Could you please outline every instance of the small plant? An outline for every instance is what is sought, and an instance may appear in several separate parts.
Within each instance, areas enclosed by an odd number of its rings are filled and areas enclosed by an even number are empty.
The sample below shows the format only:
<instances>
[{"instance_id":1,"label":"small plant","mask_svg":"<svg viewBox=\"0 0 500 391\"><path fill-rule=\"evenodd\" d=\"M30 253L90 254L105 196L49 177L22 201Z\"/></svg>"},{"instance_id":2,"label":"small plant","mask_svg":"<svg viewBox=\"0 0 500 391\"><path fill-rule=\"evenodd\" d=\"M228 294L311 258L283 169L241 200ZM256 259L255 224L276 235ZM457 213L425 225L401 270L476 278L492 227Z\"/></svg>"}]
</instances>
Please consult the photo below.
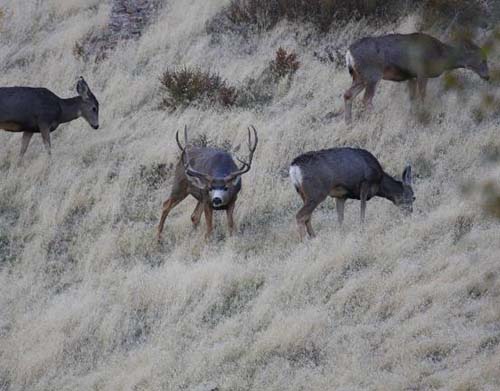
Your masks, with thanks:
<instances>
[{"instance_id":1,"label":"small plant","mask_svg":"<svg viewBox=\"0 0 500 391\"><path fill-rule=\"evenodd\" d=\"M270 68L273 75L277 79L284 77L288 75L292 75L300 68L300 63L297 59L297 54L293 51L289 53L284 49L280 47L277 51L275 58L270 64Z\"/></svg>"},{"instance_id":2,"label":"small plant","mask_svg":"<svg viewBox=\"0 0 500 391\"><path fill-rule=\"evenodd\" d=\"M499 219L500 219L500 189L497 183L493 181L489 181L482 185L482 190L483 199L482 206L485 211L490 215Z\"/></svg>"},{"instance_id":3,"label":"small plant","mask_svg":"<svg viewBox=\"0 0 500 391\"><path fill-rule=\"evenodd\" d=\"M168 95L162 99L161 107L165 108L169 108L174 110L179 107L186 106L195 102L203 103L216 104L226 107L232 106L235 104L237 93L235 88L230 86L218 75L205 72L197 68L191 68L185 67L179 70L168 70L161 75L160 82Z\"/></svg>"},{"instance_id":4,"label":"small plant","mask_svg":"<svg viewBox=\"0 0 500 391\"><path fill-rule=\"evenodd\" d=\"M0 31L2 31L2 27L3 21L5 17L5 13L1 7L0 9Z\"/></svg>"}]
</instances>

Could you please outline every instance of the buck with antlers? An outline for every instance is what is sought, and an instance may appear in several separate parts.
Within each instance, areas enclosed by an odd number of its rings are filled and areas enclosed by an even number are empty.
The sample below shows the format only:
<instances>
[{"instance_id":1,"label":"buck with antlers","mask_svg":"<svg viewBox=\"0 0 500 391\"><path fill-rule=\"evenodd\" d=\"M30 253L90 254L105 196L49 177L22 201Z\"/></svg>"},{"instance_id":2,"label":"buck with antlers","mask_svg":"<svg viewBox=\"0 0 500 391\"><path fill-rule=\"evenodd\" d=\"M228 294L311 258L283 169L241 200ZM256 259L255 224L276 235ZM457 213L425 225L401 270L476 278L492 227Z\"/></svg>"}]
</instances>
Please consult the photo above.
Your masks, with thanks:
<instances>
[{"instance_id":1,"label":"buck with antlers","mask_svg":"<svg viewBox=\"0 0 500 391\"><path fill-rule=\"evenodd\" d=\"M158 240L160 239L165 220L171 210L189 195L193 196L198 202L191 217L192 222L196 228L204 211L207 226L206 237L211 237L213 226L213 210L226 210L228 226L230 235L234 233L234 221L233 214L238 194L241 189L241 176L250 170L254 153L258 142L257 131L252 125L248 130L248 141L249 155L247 161L237 159L242 165L238 168L230 153L217 148L189 146L186 126L184 130L184 147L180 144L178 132L176 134L176 140L181 152L181 156L176 168L173 186L169 197L164 203L157 233Z\"/></svg>"},{"instance_id":2,"label":"buck with antlers","mask_svg":"<svg viewBox=\"0 0 500 391\"><path fill-rule=\"evenodd\" d=\"M50 133L56 129L60 124L72 121L82 116L95 130L99 128L99 104L83 77L80 77L77 83L78 96L66 99L60 98L49 90L45 88L19 87L6 87L0 88L0 129L13 132L23 132L19 161L21 161L28 147L30 141L34 133L41 133L42 138L48 154L51 153Z\"/></svg>"},{"instance_id":3,"label":"buck with antlers","mask_svg":"<svg viewBox=\"0 0 500 391\"><path fill-rule=\"evenodd\" d=\"M414 100L417 94L417 87L421 100L425 96L427 80L441 75L444 71L460 68L464 68L472 70L485 80L489 80L489 75L486 57L481 49L469 40L463 38L456 47L445 44L433 37L422 33L414 33L410 34L393 34L376 37L366 37L357 41L350 46L346 54L346 63L352 78L352 85L344 94L346 124L351 122L352 102L358 94L365 90L363 101L366 108L371 110L373 98L377 84L381 79L399 82L408 81L410 100Z\"/></svg>"},{"instance_id":4,"label":"buck with antlers","mask_svg":"<svg viewBox=\"0 0 500 391\"><path fill-rule=\"evenodd\" d=\"M302 240L307 232L310 237L315 237L311 224L311 217L314 210L328 195L336 199L336 208L340 225L344 217L344 207L346 199L357 199L361 201L361 221L364 222L366 206L366 201L375 196L383 197L391 201L409 214L413 209L412 205L415 199L411 185L411 167L407 166L403 172L401 181L396 180L384 171L376 158L369 152L363 149L345 148L334 148L309 152L299 156L292 161L289 172L292 183L304 202L303 206L296 215L300 236Z\"/></svg>"}]
</instances>

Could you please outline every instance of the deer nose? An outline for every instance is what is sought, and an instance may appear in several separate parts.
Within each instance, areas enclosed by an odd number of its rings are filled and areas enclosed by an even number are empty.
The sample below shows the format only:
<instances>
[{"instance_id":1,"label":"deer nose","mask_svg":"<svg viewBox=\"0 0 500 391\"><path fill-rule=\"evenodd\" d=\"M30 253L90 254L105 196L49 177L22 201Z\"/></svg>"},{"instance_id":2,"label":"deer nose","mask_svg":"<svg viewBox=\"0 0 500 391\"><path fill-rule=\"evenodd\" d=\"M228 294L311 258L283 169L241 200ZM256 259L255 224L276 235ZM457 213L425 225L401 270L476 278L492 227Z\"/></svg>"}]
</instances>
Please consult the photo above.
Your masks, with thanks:
<instances>
[{"instance_id":1,"label":"deer nose","mask_svg":"<svg viewBox=\"0 0 500 391\"><path fill-rule=\"evenodd\" d=\"M222 202L222 199L218 197L214 197L212 201L213 205L216 206L220 206Z\"/></svg>"},{"instance_id":2,"label":"deer nose","mask_svg":"<svg viewBox=\"0 0 500 391\"><path fill-rule=\"evenodd\" d=\"M99 127L99 125L94 125L92 126L94 129L98 129Z\"/></svg>"}]
</instances>

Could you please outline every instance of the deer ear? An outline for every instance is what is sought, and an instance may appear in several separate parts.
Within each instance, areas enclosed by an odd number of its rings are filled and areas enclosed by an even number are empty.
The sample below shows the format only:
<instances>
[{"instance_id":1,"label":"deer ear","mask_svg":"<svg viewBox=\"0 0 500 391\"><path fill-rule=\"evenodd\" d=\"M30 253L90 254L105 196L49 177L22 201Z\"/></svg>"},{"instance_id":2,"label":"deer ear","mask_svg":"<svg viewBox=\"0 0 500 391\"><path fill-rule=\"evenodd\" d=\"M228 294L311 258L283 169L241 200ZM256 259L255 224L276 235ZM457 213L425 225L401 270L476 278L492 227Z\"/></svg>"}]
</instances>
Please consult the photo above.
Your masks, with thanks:
<instances>
[{"instance_id":1,"label":"deer ear","mask_svg":"<svg viewBox=\"0 0 500 391\"><path fill-rule=\"evenodd\" d=\"M191 185L201 190L206 190L208 186L208 184L202 179L195 176L190 175L187 173L186 172L186 176Z\"/></svg>"},{"instance_id":2,"label":"deer ear","mask_svg":"<svg viewBox=\"0 0 500 391\"><path fill-rule=\"evenodd\" d=\"M90 97L89 92L89 88L87 84L82 76L79 77L77 84L77 91L80 96L85 99L87 99Z\"/></svg>"},{"instance_id":3,"label":"deer ear","mask_svg":"<svg viewBox=\"0 0 500 391\"><path fill-rule=\"evenodd\" d=\"M411 185L412 179L412 170L410 165L408 165L404 170L402 175L402 179L403 183L407 185Z\"/></svg>"}]
</instances>

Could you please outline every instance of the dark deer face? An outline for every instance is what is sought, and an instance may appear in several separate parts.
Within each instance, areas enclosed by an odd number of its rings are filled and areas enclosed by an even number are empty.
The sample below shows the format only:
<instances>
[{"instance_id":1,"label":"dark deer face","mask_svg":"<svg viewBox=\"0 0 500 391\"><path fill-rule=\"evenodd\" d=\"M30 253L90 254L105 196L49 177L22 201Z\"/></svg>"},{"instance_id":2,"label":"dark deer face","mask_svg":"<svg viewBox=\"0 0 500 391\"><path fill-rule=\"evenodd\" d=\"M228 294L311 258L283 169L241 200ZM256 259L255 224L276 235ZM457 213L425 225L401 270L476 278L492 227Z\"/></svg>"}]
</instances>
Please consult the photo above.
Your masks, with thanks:
<instances>
[{"instance_id":1,"label":"dark deer face","mask_svg":"<svg viewBox=\"0 0 500 391\"><path fill-rule=\"evenodd\" d=\"M415 197L411 186L412 178L411 170L411 166L407 166L404 170L402 176L402 183L403 189L402 193L395 197L395 204L401 208L405 214L410 215L413 211L413 202L415 201Z\"/></svg>"},{"instance_id":2,"label":"dark deer face","mask_svg":"<svg viewBox=\"0 0 500 391\"><path fill-rule=\"evenodd\" d=\"M211 203L214 208L218 208L225 207L232 200L233 200L236 194L241 188L241 177L237 177L227 182L225 179L213 179L211 186L208 190Z\"/></svg>"},{"instance_id":3,"label":"dark deer face","mask_svg":"<svg viewBox=\"0 0 500 391\"><path fill-rule=\"evenodd\" d=\"M208 191L210 202L213 208L218 209L226 207L235 197L241 188L241 177L239 176L233 179L229 178L214 178L207 176L201 177L190 175L188 171L186 173L188 180L193 186L201 190Z\"/></svg>"},{"instance_id":4,"label":"dark deer face","mask_svg":"<svg viewBox=\"0 0 500 391\"><path fill-rule=\"evenodd\" d=\"M82 99L81 113L84 119L95 129L99 129L99 104L97 100L90 90L90 89L82 76L77 83L77 91Z\"/></svg>"},{"instance_id":5,"label":"dark deer face","mask_svg":"<svg viewBox=\"0 0 500 391\"><path fill-rule=\"evenodd\" d=\"M489 72L486 55L482 49L473 43L469 40L466 40L461 43L461 47L463 51L464 60L464 64L465 68L469 69L477 74L484 80L489 80Z\"/></svg>"}]
</instances>

